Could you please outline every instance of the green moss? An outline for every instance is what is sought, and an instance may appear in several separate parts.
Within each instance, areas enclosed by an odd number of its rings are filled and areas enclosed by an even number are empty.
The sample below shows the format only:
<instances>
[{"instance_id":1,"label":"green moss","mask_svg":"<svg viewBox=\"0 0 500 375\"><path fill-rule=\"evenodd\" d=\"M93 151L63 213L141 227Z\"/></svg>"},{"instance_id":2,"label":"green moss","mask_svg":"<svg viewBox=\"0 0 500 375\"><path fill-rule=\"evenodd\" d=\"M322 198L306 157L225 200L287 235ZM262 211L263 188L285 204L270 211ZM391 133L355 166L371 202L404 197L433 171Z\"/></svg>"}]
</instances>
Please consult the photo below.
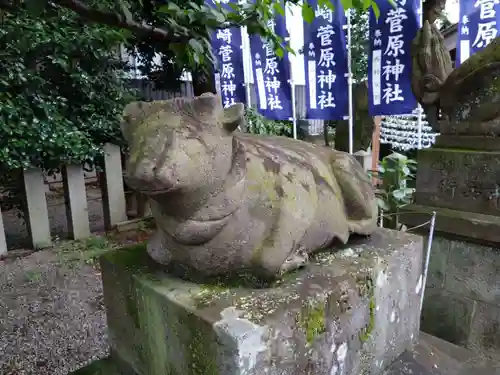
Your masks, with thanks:
<instances>
[{"instance_id":1,"label":"green moss","mask_svg":"<svg viewBox=\"0 0 500 375\"><path fill-rule=\"evenodd\" d=\"M370 337L375 327L375 313L376 307L375 294L375 287L373 281L371 277L367 277L358 279L358 285L360 296L363 298L368 298L369 316L369 321L365 328L359 333L359 337L361 342L366 342Z\"/></svg>"},{"instance_id":2,"label":"green moss","mask_svg":"<svg viewBox=\"0 0 500 375\"><path fill-rule=\"evenodd\" d=\"M202 285L198 291L192 295L193 302L197 308L202 308L207 307L219 297L226 295L230 290L228 287L221 284L216 284L212 285L208 284L206 285Z\"/></svg>"},{"instance_id":3,"label":"green moss","mask_svg":"<svg viewBox=\"0 0 500 375\"><path fill-rule=\"evenodd\" d=\"M148 255L146 250L147 246L147 242L143 242L135 245L124 247L109 252L102 256L102 259L114 265L124 266L129 269L136 268L147 265L151 263Z\"/></svg>"},{"instance_id":4,"label":"green moss","mask_svg":"<svg viewBox=\"0 0 500 375\"><path fill-rule=\"evenodd\" d=\"M362 343L363 342L367 342L370 337L372 332L375 327L375 309L376 307L375 298L373 295L370 297L369 304L369 322L365 329L361 332L359 337Z\"/></svg>"},{"instance_id":5,"label":"green moss","mask_svg":"<svg viewBox=\"0 0 500 375\"><path fill-rule=\"evenodd\" d=\"M299 321L298 322L300 327L305 331L306 337L308 344L311 344L316 337L326 332L325 315L325 302L319 302L314 304L314 305L309 302L309 305L303 307L300 313Z\"/></svg>"},{"instance_id":6,"label":"green moss","mask_svg":"<svg viewBox=\"0 0 500 375\"><path fill-rule=\"evenodd\" d=\"M202 322L195 316L189 313L186 317L186 321L183 321L183 326L189 329L190 338L186 337L186 343L189 343L187 349L187 356L186 361L189 367L188 372L189 375L219 375L219 371L217 361L217 352L215 346L216 338L214 332L206 323Z\"/></svg>"}]
</instances>

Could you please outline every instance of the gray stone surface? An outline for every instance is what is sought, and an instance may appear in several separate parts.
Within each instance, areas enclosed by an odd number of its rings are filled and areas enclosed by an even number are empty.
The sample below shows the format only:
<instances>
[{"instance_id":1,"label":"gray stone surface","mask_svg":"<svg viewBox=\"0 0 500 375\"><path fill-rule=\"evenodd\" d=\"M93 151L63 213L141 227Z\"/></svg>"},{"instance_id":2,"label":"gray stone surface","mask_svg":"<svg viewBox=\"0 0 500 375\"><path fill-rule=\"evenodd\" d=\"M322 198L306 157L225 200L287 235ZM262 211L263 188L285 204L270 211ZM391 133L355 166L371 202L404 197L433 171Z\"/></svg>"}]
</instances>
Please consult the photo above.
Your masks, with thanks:
<instances>
[{"instance_id":1,"label":"gray stone surface","mask_svg":"<svg viewBox=\"0 0 500 375\"><path fill-rule=\"evenodd\" d=\"M498 363L489 361L482 357L470 351L421 332L418 344L413 348L404 352L388 367L379 374L382 375L493 375L500 375L500 367ZM74 375L120 375L109 359L104 359L71 374ZM308 375L311 373L301 372L293 375ZM379 375L377 372L369 375Z\"/></svg>"},{"instance_id":2,"label":"gray stone surface","mask_svg":"<svg viewBox=\"0 0 500 375\"><path fill-rule=\"evenodd\" d=\"M472 318L474 311L474 301L447 292L441 289L426 289L426 293L421 318L421 329L445 340L458 345L466 346L469 338Z\"/></svg>"},{"instance_id":3,"label":"gray stone surface","mask_svg":"<svg viewBox=\"0 0 500 375\"><path fill-rule=\"evenodd\" d=\"M437 215L435 226L436 231L447 234L459 236L463 238L467 238L471 242L475 241L481 243L500 243L500 216L486 215L471 212L455 210L446 208L416 204L405 206L405 212L409 213L400 215L400 220L409 227L419 225L430 220L433 211L435 211Z\"/></svg>"},{"instance_id":4,"label":"gray stone surface","mask_svg":"<svg viewBox=\"0 0 500 375\"><path fill-rule=\"evenodd\" d=\"M438 232L434 238L430 261L428 278L422 315L421 330L488 356L500 359L500 249L493 245L489 246L473 242L482 239L491 241L498 238L500 231L497 217L489 216L490 220L483 220L488 215L461 212L459 216L456 211L434 207L414 206L409 208L423 212L438 211L436 228L447 233L445 237ZM423 215L406 215L402 220L408 225L414 225L424 220ZM464 236L469 236L470 241L463 241ZM458 238L452 234L461 234Z\"/></svg>"},{"instance_id":5,"label":"gray stone surface","mask_svg":"<svg viewBox=\"0 0 500 375\"><path fill-rule=\"evenodd\" d=\"M456 294L475 300L484 302L496 305L500 307L500 249L496 248L457 240L449 241L450 253L444 285L445 289Z\"/></svg>"},{"instance_id":6,"label":"gray stone surface","mask_svg":"<svg viewBox=\"0 0 500 375\"><path fill-rule=\"evenodd\" d=\"M485 354L494 357L500 357L500 307L481 302L476 302L474 313L471 326L470 334L467 347L477 352Z\"/></svg>"},{"instance_id":7,"label":"gray stone surface","mask_svg":"<svg viewBox=\"0 0 500 375\"><path fill-rule=\"evenodd\" d=\"M343 374L347 375L376 374L389 364L406 349L410 348L418 336L423 247L421 237L379 229L369 240L353 243L339 253L321 253L306 269L293 274L269 288L254 289L242 284L229 286L195 284L174 278L155 268L142 248L124 250L107 255L102 260L103 282L111 346L115 361L125 369L146 375L182 374L255 375Z\"/></svg>"},{"instance_id":8,"label":"gray stone surface","mask_svg":"<svg viewBox=\"0 0 500 375\"><path fill-rule=\"evenodd\" d=\"M455 135L449 134L444 135L438 135L434 144L434 147L439 148L452 148L464 150L471 150L494 151L500 151L500 139L497 137L477 136Z\"/></svg>"},{"instance_id":9,"label":"gray stone surface","mask_svg":"<svg viewBox=\"0 0 500 375\"><path fill-rule=\"evenodd\" d=\"M419 167L417 172L416 195L416 203L420 205L426 205L488 215L500 216L500 152L493 152L451 149L442 149L433 148L419 151L418 159Z\"/></svg>"},{"instance_id":10,"label":"gray stone surface","mask_svg":"<svg viewBox=\"0 0 500 375\"><path fill-rule=\"evenodd\" d=\"M397 358L393 363L382 375L490 375L500 375L500 368L497 363L491 362L476 354L470 351L421 332L418 345L411 351L407 351Z\"/></svg>"}]
</instances>

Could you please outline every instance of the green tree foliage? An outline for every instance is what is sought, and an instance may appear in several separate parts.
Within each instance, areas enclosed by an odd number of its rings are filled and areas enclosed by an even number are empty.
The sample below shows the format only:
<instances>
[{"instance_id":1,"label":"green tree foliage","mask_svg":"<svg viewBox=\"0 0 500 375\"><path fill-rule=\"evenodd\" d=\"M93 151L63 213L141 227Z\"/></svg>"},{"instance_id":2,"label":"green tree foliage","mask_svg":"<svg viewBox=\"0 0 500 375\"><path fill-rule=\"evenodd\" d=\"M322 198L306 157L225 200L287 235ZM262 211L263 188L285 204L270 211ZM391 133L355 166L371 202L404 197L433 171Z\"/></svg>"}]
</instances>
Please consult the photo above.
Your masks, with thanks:
<instances>
[{"instance_id":1,"label":"green tree foliage","mask_svg":"<svg viewBox=\"0 0 500 375\"><path fill-rule=\"evenodd\" d=\"M169 1L145 0L136 1L116 0L106 6L106 3L93 6L81 0L0 0L0 8L12 11L22 2L37 8L44 3L54 3L71 10L80 15L84 21L105 24L128 31L131 48L138 53L145 66L145 72L154 81L164 86L179 83L178 79L183 71L188 70L195 74L195 92L213 90L213 82L209 83L212 76L211 71L215 59L211 51L209 34L216 29L229 26L246 26L250 34L259 34L272 42L278 55L283 55L285 49L289 49L287 43L274 33L269 24L275 13L284 14L286 5L301 3L302 15L307 22L314 18L314 11L307 1L291 0L282 1L264 0L249 1L231 5L232 9L228 10L220 6L214 8L206 4L205 0L173 0ZM363 10L373 8L377 15L379 11L376 2L372 0L341 0L344 9L353 8ZM318 0L318 5L333 8L333 2L329 0ZM161 58L160 64L153 63L153 57L157 52ZM197 91L198 81L207 81L207 85ZM385 2L390 0L376 0Z\"/></svg>"},{"instance_id":2,"label":"green tree foliage","mask_svg":"<svg viewBox=\"0 0 500 375\"><path fill-rule=\"evenodd\" d=\"M13 13L3 13L0 32L0 169L7 170L40 166L53 169L63 163L93 163L100 154L103 142L120 142L118 122L128 93L124 85L122 65L116 56L117 46L124 40L121 31L100 25L88 24L70 10L58 7L52 7L35 16L20 7Z\"/></svg>"},{"instance_id":3,"label":"green tree foliage","mask_svg":"<svg viewBox=\"0 0 500 375\"><path fill-rule=\"evenodd\" d=\"M361 10L355 10L351 12L351 23L352 27L351 32L351 55L353 80L357 81L362 81L367 79L368 65L369 34L369 12Z\"/></svg>"}]
</instances>

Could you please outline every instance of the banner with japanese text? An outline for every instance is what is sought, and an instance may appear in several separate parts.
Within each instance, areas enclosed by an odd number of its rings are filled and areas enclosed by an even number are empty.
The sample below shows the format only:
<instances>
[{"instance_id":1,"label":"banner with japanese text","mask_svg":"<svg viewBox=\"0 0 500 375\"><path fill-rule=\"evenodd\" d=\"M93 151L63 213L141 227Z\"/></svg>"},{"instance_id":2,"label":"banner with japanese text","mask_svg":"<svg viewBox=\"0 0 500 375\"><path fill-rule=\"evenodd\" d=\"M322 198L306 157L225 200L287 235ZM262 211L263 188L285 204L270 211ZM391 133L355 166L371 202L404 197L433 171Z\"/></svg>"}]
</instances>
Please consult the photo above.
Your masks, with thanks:
<instances>
[{"instance_id":1,"label":"banner with japanese text","mask_svg":"<svg viewBox=\"0 0 500 375\"><path fill-rule=\"evenodd\" d=\"M376 19L374 12L370 10L369 28L370 36L370 45L368 66L369 112L371 116L382 115L394 115L409 114L418 107L411 88L411 72L412 68L411 45L419 28L420 22L419 9L421 5L421 0L394 0L396 7L393 7L389 1L377 2L380 9L380 17Z\"/></svg>"},{"instance_id":2,"label":"banner with japanese text","mask_svg":"<svg viewBox=\"0 0 500 375\"><path fill-rule=\"evenodd\" d=\"M500 1L496 0L460 0L460 13L458 29L457 52L456 66L457 67L475 53L483 49L494 39L500 35L498 24L500 21Z\"/></svg>"},{"instance_id":3,"label":"banner with japanese text","mask_svg":"<svg viewBox=\"0 0 500 375\"><path fill-rule=\"evenodd\" d=\"M273 120L290 120L293 116L291 81L291 69L289 59L288 52L284 50L283 57L277 56L272 45L269 42L257 35L250 35L250 45L252 60L252 67L257 96L257 106L258 112L267 118ZM270 22L269 26L274 30L275 34L279 36L284 40L288 37L288 32L286 28L285 17L280 14L276 14L274 19Z\"/></svg>"},{"instance_id":4,"label":"banner with japanese text","mask_svg":"<svg viewBox=\"0 0 500 375\"><path fill-rule=\"evenodd\" d=\"M232 28L220 29L213 32L211 38L212 49L217 60L217 68L220 78L220 94L222 98L223 107L227 107L238 102L245 103L246 99L245 80L243 64L242 33L241 28L231 27ZM237 3L239 0L225 0L220 2L226 9L231 10L230 3ZM214 0L207 0L207 5L214 6L220 1Z\"/></svg>"},{"instance_id":5,"label":"banner with japanese text","mask_svg":"<svg viewBox=\"0 0 500 375\"><path fill-rule=\"evenodd\" d=\"M317 0L309 0L308 3L315 12L315 19L310 23L304 22L304 47L306 78L306 119L341 120L348 115L348 97L347 93L349 89L347 74L348 74L348 65L346 43L346 36L343 27L346 23L346 16L340 1L336 2L334 11L325 6L319 8Z\"/></svg>"}]
</instances>

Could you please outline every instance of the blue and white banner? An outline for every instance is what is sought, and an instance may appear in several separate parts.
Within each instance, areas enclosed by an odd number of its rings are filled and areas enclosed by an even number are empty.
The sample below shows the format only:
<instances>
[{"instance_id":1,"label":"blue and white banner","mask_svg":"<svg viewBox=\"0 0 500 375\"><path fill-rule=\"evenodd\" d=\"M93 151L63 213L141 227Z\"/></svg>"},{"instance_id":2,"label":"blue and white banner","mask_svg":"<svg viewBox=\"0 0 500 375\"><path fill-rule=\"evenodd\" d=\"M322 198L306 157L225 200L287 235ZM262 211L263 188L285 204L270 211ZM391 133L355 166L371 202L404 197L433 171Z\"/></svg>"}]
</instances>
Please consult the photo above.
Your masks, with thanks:
<instances>
[{"instance_id":1,"label":"blue and white banner","mask_svg":"<svg viewBox=\"0 0 500 375\"><path fill-rule=\"evenodd\" d=\"M419 28L420 22L419 10L421 0L395 0L396 8L388 1L377 2L380 9L380 15L377 21L372 9L370 13L370 47L368 67L369 111L371 116L382 115L391 115L410 114L417 106L417 102L412 92L411 85L411 72L412 68L411 45Z\"/></svg>"},{"instance_id":2,"label":"blue and white banner","mask_svg":"<svg viewBox=\"0 0 500 375\"><path fill-rule=\"evenodd\" d=\"M231 27L232 28L220 29L213 32L211 38L212 49L217 60L217 69L220 75L220 93L222 98L223 106L227 107L238 102L245 103L246 101L245 78L243 64L242 33L241 28ZM237 3L239 0L226 0L220 2L224 8L231 10L229 3ZM214 0L207 0L207 4L211 6L215 6Z\"/></svg>"},{"instance_id":3,"label":"blue and white banner","mask_svg":"<svg viewBox=\"0 0 500 375\"><path fill-rule=\"evenodd\" d=\"M489 43L499 35L499 29L498 24L500 21L500 0L460 0L460 13L458 29L457 51L458 55L455 63L457 67L475 53L486 47Z\"/></svg>"},{"instance_id":4,"label":"blue and white banner","mask_svg":"<svg viewBox=\"0 0 500 375\"><path fill-rule=\"evenodd\" d=\"M284 54L282 58L278 57L275 53L272 45L257 35L250 35L250 46L252 59L253 73L257 96L257 106L258 112L267 118L273 120L290 120L293 116L292 98L291 83L291 70L289 60L288 52L284 50ZM275 34L279 36L284 40L289 36L286 28L285 17L277 13L269 25L274 30Z\"/></svg>"},{"instance_id":5,"label":"blue and white banner","mask_svg":"<svg viewBox=\"0 0 500 375\"><path fill-rule=\"evenodd\" d=\"M312 23L304 22L304 47L306 78L306 119L339 120L348 115L348 97L347 93L349 89L347 74L348 74L348 65L346 45L346 36L343 27L346 23L346 16L340 1L336 1L334 12L325 6L319 8L317 0L309 0L308 3L315 12L315 17Z\"/></svg>"}]
</instances>

